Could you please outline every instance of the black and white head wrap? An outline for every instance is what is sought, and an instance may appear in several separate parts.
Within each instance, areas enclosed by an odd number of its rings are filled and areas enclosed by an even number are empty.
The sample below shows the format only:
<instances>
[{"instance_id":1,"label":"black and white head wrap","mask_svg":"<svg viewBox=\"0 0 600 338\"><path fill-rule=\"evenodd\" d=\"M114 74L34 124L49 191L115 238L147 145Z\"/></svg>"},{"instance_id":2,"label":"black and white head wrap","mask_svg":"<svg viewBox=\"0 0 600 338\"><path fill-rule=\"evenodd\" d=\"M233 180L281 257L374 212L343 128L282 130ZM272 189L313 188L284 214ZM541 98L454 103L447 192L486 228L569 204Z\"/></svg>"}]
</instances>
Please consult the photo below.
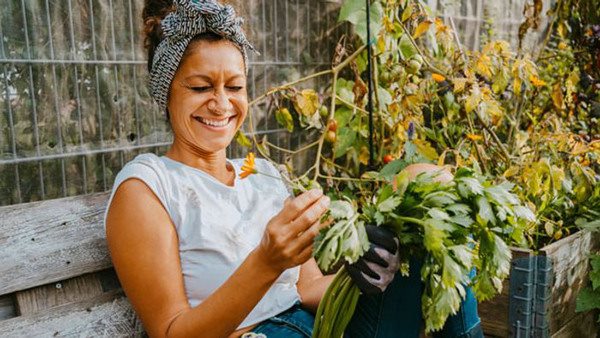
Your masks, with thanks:
<instances>
[{"instance_id":1,"label":"black and white head wrap","mask_svg":"<svg viewBox=\"0 0 600 338\"><path fill-rule=\"evenodd\" d=\"M241 51L247 66L247 49L257 52L246 38L242 30L243 18L237 17L232 6L219 4L216 0L174 0L175 10L166 16L161 23L163 39L156 48L152 63L149 86L150 92L162 111L166 111L169 88L185 50L192 39L199 34L210 32L217 34L233 42Z\"/></svg>"}]
</instances>

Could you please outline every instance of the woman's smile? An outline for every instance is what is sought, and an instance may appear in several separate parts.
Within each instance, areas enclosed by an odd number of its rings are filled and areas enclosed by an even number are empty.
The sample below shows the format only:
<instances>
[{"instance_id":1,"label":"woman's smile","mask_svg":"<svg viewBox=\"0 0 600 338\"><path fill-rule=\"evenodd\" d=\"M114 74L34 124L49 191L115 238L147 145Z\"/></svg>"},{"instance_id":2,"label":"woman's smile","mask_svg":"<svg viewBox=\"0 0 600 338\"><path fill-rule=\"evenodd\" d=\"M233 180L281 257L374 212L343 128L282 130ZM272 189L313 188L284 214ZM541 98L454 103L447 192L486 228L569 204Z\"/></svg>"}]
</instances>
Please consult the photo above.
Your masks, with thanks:
<instances>
[{"instance_id":1,"label":"woman's smile","mask_svg":"<svg viewBox=\"0 0 600 338\"><path fill-rule=\"evenodd\" d=\"M224 118L208 118L200 116L192 116L193 119L200 123L206 128L210 130L216 130L214 131L225 130L232 126L236 127L236 121L237 115L232 115Z\"/></svg>"}]
</instances>

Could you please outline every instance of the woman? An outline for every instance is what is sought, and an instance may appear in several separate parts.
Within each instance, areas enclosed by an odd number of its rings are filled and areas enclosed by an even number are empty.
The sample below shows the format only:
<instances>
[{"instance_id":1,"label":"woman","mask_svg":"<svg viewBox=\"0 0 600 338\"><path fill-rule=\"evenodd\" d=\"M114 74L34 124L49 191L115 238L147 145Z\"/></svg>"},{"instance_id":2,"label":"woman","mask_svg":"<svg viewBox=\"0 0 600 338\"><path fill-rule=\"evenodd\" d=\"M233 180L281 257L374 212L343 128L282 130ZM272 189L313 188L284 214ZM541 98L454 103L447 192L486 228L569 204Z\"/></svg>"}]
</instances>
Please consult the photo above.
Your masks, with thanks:
<instances>
[{"instance_id":1,"label":"woman","mask_svg":"<svg viewBox=\"0 0 600 338\"><path fill-rule=\"evenodd\" d=\"M174 141L165 156L140 155L124 167L115 180L105 220L108 245L115 268L125 292L151 337L237 337L250 331L273 337L309 337L316 309L333 276L322 276L312 256L312 240L323 226L318 221L328 207L329 199L316 189L291 198L281 181L261 175L254 175L242 181L238 177L242 161L226 159L226 148L245 119L248 109L246 86L247 50L253 50L241 30L241 21L230 7L211 1L190 0L160 1L147 1L144 11L146 43L148 49L151 93L161 109L166 112L174 134ZM370 254L352 267L354 279L363 290L374 295L363 297L350 326L357 337L364 333L374 337L380 318L369 316L377 309L394 309L384 302L391 290L381 293L393 279L398 265L397 243L378 228L372 226L368 236L373 244ZM419 313L411 322L411 337L420 327L419 294L412 296L410 313ZM258 170L278 176L277 170L266 161L257 161ZM387 297L401 307L403 300ZM396 278L393 283L405 283L406 279Z\"/></svg>"}]
</instances>

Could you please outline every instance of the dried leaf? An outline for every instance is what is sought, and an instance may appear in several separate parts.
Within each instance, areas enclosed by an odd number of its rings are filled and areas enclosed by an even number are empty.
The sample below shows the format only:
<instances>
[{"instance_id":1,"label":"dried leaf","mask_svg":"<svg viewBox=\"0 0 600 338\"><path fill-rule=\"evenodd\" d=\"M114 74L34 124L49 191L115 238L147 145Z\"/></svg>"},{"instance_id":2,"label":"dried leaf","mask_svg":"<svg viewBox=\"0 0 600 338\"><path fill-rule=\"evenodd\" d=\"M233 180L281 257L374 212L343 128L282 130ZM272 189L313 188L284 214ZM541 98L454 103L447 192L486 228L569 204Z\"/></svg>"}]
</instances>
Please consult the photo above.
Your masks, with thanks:
<instances>
[{"instance_id":1,"label":"dried leaf","mask_svg":"<svg viewBox=\"0 0 600 338\"><path fill-rule=\"evenodd\" d=\"M430 20L426 20L426 21L421 22L417 27L415 31L412 36L414 38L412 39L417 39L422 35L428 31L432 23Z\"/></svg>"}]
</instances>

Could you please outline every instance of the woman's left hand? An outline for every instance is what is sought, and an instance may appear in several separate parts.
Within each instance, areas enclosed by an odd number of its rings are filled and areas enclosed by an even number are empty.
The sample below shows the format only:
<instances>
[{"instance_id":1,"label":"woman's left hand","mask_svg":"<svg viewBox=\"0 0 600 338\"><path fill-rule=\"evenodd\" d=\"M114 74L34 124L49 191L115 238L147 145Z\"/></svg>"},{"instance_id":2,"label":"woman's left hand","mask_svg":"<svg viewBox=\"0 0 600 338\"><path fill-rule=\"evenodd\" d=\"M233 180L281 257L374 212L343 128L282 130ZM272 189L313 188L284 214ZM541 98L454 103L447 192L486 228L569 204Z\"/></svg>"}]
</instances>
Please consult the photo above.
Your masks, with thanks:
<instances>
[{"instance_id":1,"label":"woman's left hand","mask_svg":"<svg viewBox=\"0 0 600 338\"><path fill-rule=\"evenodd\" d=\"M362 292L368 294L375 294L383 292L392 281L399 268L399 243L394 233L387 229L377 226L368 224L365 226L370 244L370 248L357 262L347 265L346 268L350 276Z\"/></svg>"}]
</instances>

